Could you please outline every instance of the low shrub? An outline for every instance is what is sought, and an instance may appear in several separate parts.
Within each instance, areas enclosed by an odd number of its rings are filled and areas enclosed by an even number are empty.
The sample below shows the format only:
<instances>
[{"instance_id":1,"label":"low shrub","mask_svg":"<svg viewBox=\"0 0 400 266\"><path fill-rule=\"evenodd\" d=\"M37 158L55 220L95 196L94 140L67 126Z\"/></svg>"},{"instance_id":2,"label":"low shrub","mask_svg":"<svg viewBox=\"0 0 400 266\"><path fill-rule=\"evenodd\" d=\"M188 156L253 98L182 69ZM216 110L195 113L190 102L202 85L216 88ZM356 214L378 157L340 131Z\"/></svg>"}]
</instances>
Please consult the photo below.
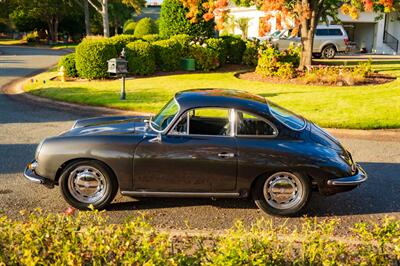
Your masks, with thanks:
<instances>
[{"instance_id":1,"label":"low shrub","mask_svg":"<svg viewBox=\"0 0 400 266\"><path fill-rule=\"evenodd\" d=\"M154 42L153 45L155 51L156 63L160 70L165 71L173 71L179 69L182 56L182 47L177 41L169 39L170 40L162 40Z\"/></svg>"},{"instance_id":2,"label":"low shrub","mask_svg":"<svg viewBox=\"0 0 400 266\"><path fill-rule=\"evenodd\" d=\"M268 47L263 48L260 54L257 65L256 72L260 74L265 77L278 77L284 79L294 78L297 74L296 70L299 65L300 61L300 52L299 48L290 46L287 50L280 51L275 47L271 45L266 46Z\"/></svg>"},{"instance_id":3,"label":"low shrub","mask_svg":"<svg viewBox=\"0 0 400 266\"><path fill-rule=\"evenodd\" d=\"M205 42L209 48L213 49L214 50L218 53L218 57L219 59L220 65L224 65L225 64L227 59L227 54L228 56L229 52L226 45L225 44L224 40L220 38L208 38L210 39L206 39Z\"/></svg>"},{"instance_id":4,"label":"low shrub","mask_svg":"<svg viewBox=\"0 0 400 266\"><path fill-rule=\"evenodd\" d=\"M146 41L151 43L156 41L160 40L160 38L159 34L148 34L143 36L142 35L142 39Z\"/></svg>"},{"instance_id":5,"label":"low shrub","mask_svg":"<svg viewBox=\"0 0 400 266\"><path fill-rule=\"evenodd\" d=\"M77 77L78 75L77 69L76 68L75 53L71 53L62 57L61 58L58 63L58 68L60 69L62 65L64 67L65 75L68 77Z\"/></svg>"},{"instance_id":6,"label":"low shrub","mask_svg":"<svg viewBox=\"0 0 400 266\"><path fill-rule=\"evenodd\" d=\"M138 21L134 32L134 36L137 38L141 38L145 35L152 34L157 34L158 32L157 26L156 25L154 21L150 18L146 17Z\"/></svg>"},{"instance_id":7,"label":"low shrub","mask_svg":"<svg viewBox=\"0 0 400 266\"><path fill-rule=\"evenodd\" d=\"M121 35L116 35L108 39L110 42L110 43L114 45L118 55L120 55L121 52L123 48L125 48L127 44L136 40L136 39L133 35L123 34Z\"/></svg>"},{"instance_id":8,"label":"low shrub","mask_svg":"<svg viewBox=\"0 0 400 266\"><path fill-rule=\"evenodd\" d=\"M179 34L171 37L170 39L176 41L181 45L182 53L182 57L186 57L188 55L190 43L193 39L193 37L186 34Z\"/></svg>"},{"instance_id":9,"label":"low shrub","mask_svg":"<svg viewBox=\"0 0 400 266\"><path fill-rule=\"evenodd\" d=\"M189 57L195 59L196 65L196 69L204 71L208 71L213 70L219 67L220 66L218 54L216 51L210 48L205 44L201 45L198 43L194 43L196 44L192 44L189 48Z\"/></svg>"},{"instance_id":10,"label":"low shrub","mask_svg":"<svg viewBox=\"0 0 400 266\"><path fill-rule=\"evenodd\" d=\"M260 45L258 40L253 40L255 41L246 41L246 48L243 54L242 60L243 64L251 66L256 66L258 62L259 52Z\"/></svg>"},{"instance_id":11,"label":"low shrub","mask_svg":"<svg viewBox=\"0 0 400 266\"><path fill-rule=\"evenodd\" d=\"M355 265L398 265L400 258L400 219L386 217L378 224L367 222L355 224L343 238L335 234L339 224L338 220L328 220L306 219L292 231L285 225L274 225L272 220L260 220L247 229L239 220L234 227L221 236L175 237L159 232L141 217L128 219L120 224L116 224L97 211L68 214L44 214L40 210L30 213L22 213L22 217L15 220L0 214L0 265L218 265Z\"/></svg>"},{"instance_id":12,"label":"low shrub","mask_svg":"<svg viewBox=\"0 0 400 266\"><path fill-rule=\"evenodd\" d=\"M117 57L117 51L112 43L108 39L98 38L85 38L76 48L76 68L80 77L91 79L104 78L108 76L107 70L108 68L108 64L107 62L109 59Z\"/></svg>"},{"instance_id":13,"label":"low shrub","mask_svg":"<svg viewBox=\"0 0 400 266\"><path fill-rule=\"evenodd\" d=\"M355 67L337 66L314 66L309 68L305 73L303 79L306 84L315 84L330 85L347 86L351 86L362 83L365 79L367 75L372 71L367 65L361 64Z\"/></svg>"},{"instance_id":14,"label":"low shrub","mask_svg":"<svg viewBox=\"0 0 400 266\"><path fill-rule=\"evenodd\" d=\"M27 34L26 35L24 38L24 40L28 43L33 43L38 41L39 39L38 33L35 31L36 32L32 32Z\"/></svg>"},{"instance_id":15,"label":"low shrub","mask_svg":"<svg viewBox=\"0 0 400 266\"><path fill-rule=\"evenodd\" d=\"M137 25L137 23L132 20L133 21L129 21L129 23L125 24L124 23L123 32L125 34L133 35L135 31L135 29Z\"/></svg>"},{"instance_id":16,"label":"low shrub","mask_svg":"<svg viewBox=\"0 0 400 266\"><path fill-rule=\"evenodd\" d=\"M144 41L141 40L129 43L126 47L126 58L128 61L128 66L129 72L135 74L146 75L154 73L156 68L154 50L151 44Z\"/></svg>"},{"instance_id":17,"label":"low shrub","mask_svg":"<svg viewBox=\"0 0 400 266\"><path fill-rule=\"evenodd\" d=\"M240 64L242 61L243 54L246 48L246 44L239 36L225 35L226 36L221 36L221 38L224 42L225 50L226 48L228 52L227 57L227 62L229 63L236 64Z\"/></svg>"}]
</instances>

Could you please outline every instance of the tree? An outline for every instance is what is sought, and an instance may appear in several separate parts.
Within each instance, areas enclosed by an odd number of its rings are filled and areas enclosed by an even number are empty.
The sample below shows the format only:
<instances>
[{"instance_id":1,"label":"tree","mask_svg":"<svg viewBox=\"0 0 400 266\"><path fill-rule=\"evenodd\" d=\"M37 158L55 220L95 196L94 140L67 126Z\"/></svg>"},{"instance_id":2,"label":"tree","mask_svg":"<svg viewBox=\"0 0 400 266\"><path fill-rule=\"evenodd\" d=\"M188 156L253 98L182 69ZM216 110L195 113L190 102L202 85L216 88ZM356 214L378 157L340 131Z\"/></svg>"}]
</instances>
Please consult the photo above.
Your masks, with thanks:
<instances>
[{"instance_id":1,"label":"tree","mask_svg":"<svg viewBox=\"0 0 400 266\"><path fill-rule=\"evenodd\" d=\"M87 0L94 9L102 16L103 26L103 31L104 37L108 37L110 36L110 32L109 27L110 29L109 16L109 0ZM144 4L144 0L110 0L110 3L115 4L121 3L128 7L129 7L133 8L136 12L140 12L141 8Z\"/></svg>"},{"instance_id":2,"label":"tree","mask_svg":"<svg viewBox=\"0 0 400 266\"><path fill-rule=\"evenodd\" d=\"M235 1L239 3L244 2L246 6L257 4L260 9L266 12L265 20L273 16L276 17L277 27L280 28L291 26L295 27L291 34L297 34L300 30L302 48L301 55L300 70L312 64L312 55L314 34L317 24L322 21L327 21L328 17L337 20L340 5L342 12L356 19L360 11L371 11L390 12L395 10L394 0L263 0L250 2L237 0ZM223 27L224 21L229 12L228 4L228 0L213 0L207 5L208 11L204 16L205 19L210 19L216 15L217 28L221 30ZM198 3L202 0L182 0L188 4L188 8L187 17L195 17L198 13Z\"/></svg>"},{"instance_id":3,"label":"tree","mask_svg":"<svg viewBox=\"0 0 400 266\"><path fill-rule=\"evenodd\" d=\"M173 35L180 34L186 34L194 36L199 36L210 37L214 35L214 21L211 19L207 19L207 22L202 16L207 13L207 9L201 6L209 1L199 0L196 7L197 13L195 16L188 18L187 15L190 9L188 8L190 5L189 3L179 0L164 0L161 9L160 20L159 25L160 35L164 37L169 37Z\"/></svg>"}]
</instances>

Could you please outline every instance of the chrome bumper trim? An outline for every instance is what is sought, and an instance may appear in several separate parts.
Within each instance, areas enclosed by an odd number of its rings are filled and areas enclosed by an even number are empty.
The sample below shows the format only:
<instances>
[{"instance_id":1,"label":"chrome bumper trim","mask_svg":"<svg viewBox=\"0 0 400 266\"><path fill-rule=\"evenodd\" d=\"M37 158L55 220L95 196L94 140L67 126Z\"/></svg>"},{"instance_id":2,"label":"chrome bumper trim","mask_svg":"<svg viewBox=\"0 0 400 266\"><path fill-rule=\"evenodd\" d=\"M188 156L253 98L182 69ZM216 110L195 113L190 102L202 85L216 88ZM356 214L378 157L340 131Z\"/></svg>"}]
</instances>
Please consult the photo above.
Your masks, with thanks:
<instances>
[{"instance_id":1,"label":"chrome bumper trim","mask_svg":"<svg viewBox=\"0 0 400 266\"><path fill-rule=\"evenodd\" d=\"M358 185L364 182L368 179L368 177L366 173L362 168L361 166L357 164L357 174L353 176L339 178L335 179L331 179L327 181L328 186L329 185L336 186L341 186Z\"/></svg>"},{"instance_id":2,"label":"chrome bumper trim","mask_svg":"<svg viewBox=\"0 0 400 266\"><path fill-rule=\"evenodd\" d=\"M53 188L54 186L54 184L49 180L44 177L37 175L33 170L26 167L24 171L24 177L31 182L38 184L42 184L49 188Z\"/></svg>"}]
</instances>

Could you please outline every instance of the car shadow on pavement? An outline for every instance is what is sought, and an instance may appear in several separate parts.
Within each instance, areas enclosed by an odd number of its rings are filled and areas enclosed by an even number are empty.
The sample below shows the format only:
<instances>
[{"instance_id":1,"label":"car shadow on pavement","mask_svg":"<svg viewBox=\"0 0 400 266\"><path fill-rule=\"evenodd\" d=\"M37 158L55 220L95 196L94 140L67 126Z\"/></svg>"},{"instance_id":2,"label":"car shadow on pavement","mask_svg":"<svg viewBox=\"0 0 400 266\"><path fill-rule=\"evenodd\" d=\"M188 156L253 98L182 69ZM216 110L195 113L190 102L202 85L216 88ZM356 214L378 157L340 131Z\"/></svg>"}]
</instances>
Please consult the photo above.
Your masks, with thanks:
<instances>
[{"instance_id":1,"label":"car shadow on pavement","mask_svg":"<svg viewBox=\"0 0 400 266\"><path fill-rule=\"evenodd\" d=\"M332 216L343 216L400 212L400 163L381 163L367 162L361 164L367 172L369 176L368 181L352 191L338 194L326 197L314 192L306 213L307 216L327 217ZM256 211L257 207L251 199L218 199L214 201L210 199L156 198L140 198L135 201L121 202L117 202L110 205L106 210L113 211L145 210L197 206L212 206L217 208L232 209L252 209Z\"/></svg>"}]
</instances>

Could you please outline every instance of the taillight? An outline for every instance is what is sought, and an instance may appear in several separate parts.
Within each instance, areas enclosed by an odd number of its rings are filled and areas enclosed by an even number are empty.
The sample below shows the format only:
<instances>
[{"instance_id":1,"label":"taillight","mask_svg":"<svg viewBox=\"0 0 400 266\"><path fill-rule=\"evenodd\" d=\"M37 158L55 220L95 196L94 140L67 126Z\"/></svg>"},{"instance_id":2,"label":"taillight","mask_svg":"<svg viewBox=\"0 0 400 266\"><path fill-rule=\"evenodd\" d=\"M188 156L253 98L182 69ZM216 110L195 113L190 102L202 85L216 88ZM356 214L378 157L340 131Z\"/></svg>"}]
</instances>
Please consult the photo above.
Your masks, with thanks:
<instances>
[{"instance_id":1,"label":"taillight","mask_svg":"<svg viewBox=\"0 0 400 266\"><path fill-rule=\"evenodd\" d=\"M346 38L344 40L345 45L349 45L349 40L350 39Z\"/></svg>"}]
</instances>

